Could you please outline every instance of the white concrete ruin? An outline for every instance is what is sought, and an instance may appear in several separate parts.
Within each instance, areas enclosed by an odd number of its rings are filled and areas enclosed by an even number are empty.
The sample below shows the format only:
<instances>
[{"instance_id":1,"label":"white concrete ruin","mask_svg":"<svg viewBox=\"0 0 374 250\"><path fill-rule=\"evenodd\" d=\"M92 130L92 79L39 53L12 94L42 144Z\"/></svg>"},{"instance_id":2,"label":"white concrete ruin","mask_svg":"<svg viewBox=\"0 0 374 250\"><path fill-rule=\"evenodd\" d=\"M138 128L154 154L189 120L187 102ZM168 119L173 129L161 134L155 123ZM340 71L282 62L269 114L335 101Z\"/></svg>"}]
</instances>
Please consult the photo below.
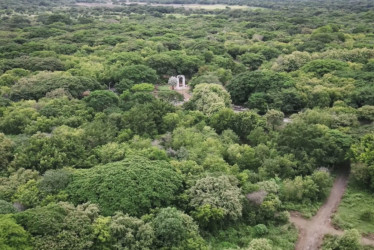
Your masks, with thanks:
<instances>
[{"instance_id":1,"label":"white concrete ruin","mask_svg":"<svg viewBox=\"0 0 374 250\"><path fill-rule=\"evenodd\" d=\"M175 78L177 78L177 83L175 87L176 90L185 89L187 89L186 81L185 80L185 76L183 75L179 75ZM182 78L182 83L181 81Z\"/></svg>"}]
</instances>

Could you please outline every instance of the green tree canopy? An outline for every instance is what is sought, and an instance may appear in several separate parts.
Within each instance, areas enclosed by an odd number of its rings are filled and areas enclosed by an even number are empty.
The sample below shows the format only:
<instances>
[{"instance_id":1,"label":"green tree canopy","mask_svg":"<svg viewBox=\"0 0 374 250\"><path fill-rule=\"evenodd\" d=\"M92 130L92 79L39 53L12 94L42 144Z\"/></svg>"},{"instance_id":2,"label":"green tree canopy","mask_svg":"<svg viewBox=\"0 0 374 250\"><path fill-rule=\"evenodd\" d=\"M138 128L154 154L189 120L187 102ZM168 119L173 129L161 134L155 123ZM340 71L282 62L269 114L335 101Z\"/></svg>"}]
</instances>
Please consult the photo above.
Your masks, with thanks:
<instances>
[{"instance_id":1,"label":"green tree canopy","mask_svg":"<svg viewBox=\"0 0 374 250\"><path fill-rule=\"evenodd\" d=\"M99 205L104 215L111 215L116 211L121 211L130 215L142 215L150 211L149 209L163 206L171 204L175 199L175 195L179 192L182 182L181 176L172 168L170 164L164 161L151 161L145 158L140 157L136 157L121 161L97 166L93 168L85 170L78 170L74 173L72 182L68 185L67 190L71 200L77 204L89 201Z\"/></svg>"}]
</instances>

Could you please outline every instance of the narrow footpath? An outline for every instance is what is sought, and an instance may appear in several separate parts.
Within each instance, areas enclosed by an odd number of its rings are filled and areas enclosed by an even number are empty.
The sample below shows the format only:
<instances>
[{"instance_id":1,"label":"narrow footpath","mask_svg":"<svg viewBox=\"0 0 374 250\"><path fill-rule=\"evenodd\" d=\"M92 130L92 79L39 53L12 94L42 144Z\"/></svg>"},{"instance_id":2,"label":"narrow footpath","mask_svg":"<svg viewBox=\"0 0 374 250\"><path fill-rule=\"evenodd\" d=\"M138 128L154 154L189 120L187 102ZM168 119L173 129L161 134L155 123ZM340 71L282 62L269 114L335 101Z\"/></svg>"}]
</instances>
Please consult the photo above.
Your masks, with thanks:
<instances>
[{"instance_id":1,"label":"narrow footpath","mask_svg":"<svg viewBox=\"0 0 374 250\"><path fill-rule=\"evenodd\" d=\"M320 248L324 235L328 234L335 235L342 235L344 231L335 229L331 223L331 217L336 211L340 203L345 191L348 181L349 173L340 173L334 183L329 196L325 203L319 210L315 216L309 220L304 218L298 213L292 211L290 221L299 229L299 236L296 245L295 250L316 250ZM368 238L362 237L361 242L364 245L370 245L374 246L374 240Z\"/></svg>"}]
</instances>

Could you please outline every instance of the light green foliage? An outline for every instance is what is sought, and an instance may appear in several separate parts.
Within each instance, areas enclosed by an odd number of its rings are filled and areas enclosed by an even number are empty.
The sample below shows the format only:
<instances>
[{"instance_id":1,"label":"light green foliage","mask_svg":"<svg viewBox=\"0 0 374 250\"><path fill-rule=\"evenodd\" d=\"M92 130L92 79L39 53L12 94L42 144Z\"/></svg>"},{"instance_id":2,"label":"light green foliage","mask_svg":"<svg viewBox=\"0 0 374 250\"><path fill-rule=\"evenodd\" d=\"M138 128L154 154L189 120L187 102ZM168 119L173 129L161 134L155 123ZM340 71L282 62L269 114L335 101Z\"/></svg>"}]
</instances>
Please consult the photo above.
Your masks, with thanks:
<instances>
[{"instance_id":1,"label":"light green foliage","mask_svg":"<svg viewBox=\"0 0 374 250\"><path fill-rule=\"evenodd\" d=\"M7 169L8 165L12 159L13 158L14 142L8 138L2 133L0 133L0 172L4 172Z\"/></svg>"},{"instance_id":2,"label":"light green foliage","mask_svg":"<svg viewBox=\"0 0 374 250\"><path fill-rule=\"evenodd\" d=\"M31 121L36 120L39 115L37 111L33 107L36 103L32 101L22 103L14 103L13 105L6 108L0 121L0 129L7 134L18 134L23 132L26 127Z\"/></svg>"},{"instance_id":3,"label":"light green foliage","mask_svg":"<svg viewBox=\"0 0 374 250\"><path fill-rule=\"evenodd\" d=\"M256 235L260 237L266 235L268 232L268 230L266 226L262 224L259 224L255 226L254 229Z\"/></svg>"},{"instance_id":4,"label":"light green foliage","mask_svg":"<svg viewBox=\"0 0 374 250\"><path fill-rule=\"evenodd\" d=\"M353 154L353 159L360 162L370 165L374 162L374 134L367 134L361 138L360 142L353 145L351 149Z\"/></svg>"},{"instance_id":5,"label":"light green foliage","mask_svg":"<svg viewBox=\"0 0 374 250\"><path fill-rule=\"evenodd\" d=\"M173 149L177 151L177 157L184 160L192 160L198 163L204 165L206 170L215 171L226 171L229 166L223 159L224 146L218 135L209 127L206 126L200 130L196 127L188 128L179 127L173 131L171 145ZM217 168L209 169L214 166ZM210 166L211 163L213 166Z\"/></svg>"},{"instance_id":6,"label":"light green foliage","mask_svg":"<svg viewBox=\"0 0 374 250\"><path fill-rule=\"evenodd\" d=\"M254 149L247 145L231 144L227 149L226 153L228 162L233 165L236 164L243 170L246 169L250 169L254 170L258 168L260 164L259 159L256 157Z\"/></svg>"},{"instance_id":7,"label":"light green foliage","mask_svg":"<svg viewBox=\"0 0 374 250\"><path fill-rule=\"evenodd\" d=\"M269 193L272 193L277 194L280 188L279 186L274 179L271 179L267 181L258 182L257 185L258 185L260 190L263 190Z\"/></svg>"},{"instance_id":8,"label":"light green foliage","mask_svg":"<svg viewBox=\"0 0 374 250\"><path fill-rule=\"evenodd\" d=\"M365 120L370 121L374 121L374 106L366 105L358 109L358 114L359 118Z\"/></svg>"},{"instance_id":9,"label":"light green foliage","mask_svg":"<svg viewBox=\"0 0 374 250\"><path fill-rule=\"evenodd\" d=\"M192 216L203 228L218 222L224 219L225 214L222 208L219 208L213 207L209 204L205 204L200 207L197 207L196 211L192 211L191 214Z\"/></svg>"},{"instance_id":10,"label":"light green foliage","mask_svg":"<svg viewBox=\"0 0 374 250\"><path fill-rule=\"evenodd\" d=\"M295 243L297 239L297 232L295 227L290 224L282 226L275 226L271 225L267 226L269 233L259 238L254 234L254 228L250 226L246 225L242 223L239 223L231 227L227 227L217 231L214 235L209 237L208 239L213 249L223 249L239 247L243 249L247 249L252 241L256 241L265 242L269 244L259 244L261 247L266 246L270 246L270 249L293 249Z\"/></svg>"},{"instance_id":11,"label":"light green foliage","mask_svg":"<svg viewBox=\"0 0 374 250\"><path fill-rule=\"evenodd\" d=\"M40 202L40 195L41 197L37 184L38 183L34 180L30 180L25 184L18 187L15 193L12 198L12 201L15 202L22 204L25 208L29 208L37 206Z\"/></svg>"},{"instance_id":12,"label":"light green foliage","mask_svg":"<svg viewBox=\"0 0 374 250\"><path fill-rule=\"evenodd\" d=\"M374 199L372 195L372 192L368 190L364 190L354 182L351 180L336 213L333 218L333 223L340 228L345 229L349 229L353 228L357 229L361 233L370 233L374 231L374 225L372 220L370 219L373 213Z\"/></svg>"},{"instance_id":13,"label":"light green foliage","mask_svg":"<svg viewBox=\"0 0 374 250\"><path fill-rule=\"evenodd\" d=\"M364 248L360 245L360 237L361 237L359 233L356 229L353 229L345 231L343 235L339 237L326 237L324 243L322 247L323 250L341 250L360 250Z\"/></svg>"},{"instance_id":14,"label":"light green foliage","mask_svg":"<svg viewBox=\"0 0 374 250\"><path fill-rule=\"evenodd\" d=\"M160 247L183 249L207 249L204 240L200 236L198 231L198 227L191 217L175 208L169 207L160 210L160 211L153 220L152 223L155 231L156 241L157 246Z\"/></svg>"},{"instance_id":15,"label":"light green foliage","mask_svg":"<svg viewBox=\"0 0 374 250\"><path fill-rule=\"evenodd\" d=\"M292 116L293 119L302 121L311 124L322 124L334 129L345 127L354 127L358 126L359 122L358 122L356 114L356 110L345 105L341 107L337 106L335 102L335 107L328 109L320 109L316 108L312 110L308 109L305 112L298 114Z\"/></svg>"},{"instance_id":16,"label":"light green foliage","mask_svg":"<svg viewBox=\"0 0 374 250\"><path fill-rule=\"evenodd\" d=\"M264 116L267 122L268 127L274 130L276 128L282 124L283 122L284 117L284 113L280 111L271 109L273 110L268 110Z\"/></svg>"},{"instance_id":17,"label":"light green foliage","mask_svg":"<svg viewBox=\"0 0 374 250\"><path fill-rule=\"evenodd\" d=\"M190 206L196 209L202 206L207 205L211 205L211 208L217 208L222 210L226 220L235 220L239 219L242 215L242 207L240 189L236 185L236 180L231 180L226 176L222 176L218 177L206 177L199 180L196 183L188 192L190 197Z\"/></svg>"},{"instance_id":18,"label":"light green foliage","mask_svg":"<svg viewBox=\"0 0 374 250\"><path fill-rule=\"evenodd\" d=\"M11 86L15 84L20 78L26 76L30 73L28 70L20 69L14 68L16 69L9 70L5 72L0 77L0 86Z\"/></svg>"},{"instance_id":19,"label":"light green foliage","mask_svg":"<svg viewBox=\"0 0 374 250\"><path fill-rule=\"evenodd\" d=\"M354 162L352 166L352 172L355 179L362 185L367 188L367 187L374 188L374 134L373 133L365 135L361 138L360 142L356 143L357 144L352 145L351 149L352 153L352 158Z\"/></svg>"},{"instance_id":20,"label":"light green foliage","mask_svg":"<svg viewBox=\"0 0 374 250\"><path fill-rule=\"evenodd\" d=\"M110 249L110 246L112 242L112 238L110 230L109 225L111 221L111 217L107 217L99 216L94 222L92 225L94 237L95 237L95 240L93 248L96 249L106 249L104 250Z\"/></svg>"},{"instance_id":21,"label":"light green foliage","mask_svg":"<svg viewBox=\"0 0 374 250\"><path fill-rule=\"evenodd\" d=\"M273 70L280 71L284 71L288 72L297 70L298 69L307 63L311 60L311 55L307 52L294 51L292 54L280 56L275 62L272 67Z\"/></svg>"},{"instance_id":22,"label":"light green foliage","mask_svg":"<svg viewBox=\"0 0 374 250\"><path fill-rule=\"evenodd\" d=\"M249 250L269 250L273 249L268 239L258 238L260 239L253 239L250 243L248 249Z\"/></svg>"},{"instance_id":23,"label":"light green foliage","mask_svg":"<svg viewBox=\"0 0 374 250\"><path fill-rule=\"evenodd\" d=\"M111 143L106 144L96 148L95 151L98 157L100 162L104 164L115 161L118 161L124 159L127 151L129 150L129 146L126 144L122 143L120 144L115 142L111 142Z\"/></svg>"},{"instance_id":24,"label":"light green foliage","mask_svg":"<svg viewBox=\"0 0 374 250\"><path fill-rule=\"evenodd\" d=\"M27 144L15 158L15 166L20 167L35 169L42 173L50 169L57 169L65 166L78 167L86 167L87 153L83 140L84 130L80 129L74 129L66 126L62 126L55 129L52 134L38 133L30 137Z\"/></svg>"},{"instance_id":25,"label":"light green foliage","mask_svg":"<svg viewBox=\"0 0 374 250\"><path fill-rule=\"evenodd\" d=\"M309 0L251 0L248 8L248 1L236 0L242 6L228 5L228 0L217 6L213 0L191 0L193 5L168 5L167 0L143 0L157 5L124 5L124 1L114 0L111 6L103 0L91 0L84 4L82 0L1 0L0 8L0 213L9 213L24 228L27 239L21 233L19 237L25 246L1 245L1 249L146 249L270 249L285 250L294 249L297 236L296 228L290 223L288 210L296 210L309 217L320 208L330 189L332 180L327 171L340 170L351 165L351 184L334 220L335 224L344 229L356 228L362 233L373 233L373 201L371 191L374 186L373 125L374 87L373 6L366 0L313 1ZM179 105L184 96L166 84L176 85L176 75L185 75L191 96L189 101ZM240 110L231 106L231 101L249 110ZM337 249L340 239L336 239L329 249ZM342 243L355 249L352 239Z\"/></svg>"},{"instance_id":26,"label":"light green foliage","mask_svg":"<svg viewBox=\"0 0 374 250\"><path fill-rule=\"evenodd\" d=\"M72 182L68 185L67 190L70 196L71 201L78 204L84 202L90 201L99 205L104 215L110 215L117 211L122 211L131 215L142 215L150 211L149 209L171 204L179 190L182 182L180 175L173 170L169 163L162 161L151 161L141 157L134 157L136 158L127 159L123 161L102 165L86 170L79 170L74 173Z\"/></svg>"},{"instance_id":27,"label":"light green foliage","mask_svg":"<svg viewBox=\"0 0 374 250\"><path fill-rule=\"evenodd\" d=\"M278 176L283 177L288 177L295 176L296 173L301 170L298 164L299 164L295 159L294 155L290 154L287 154L282 156L274 155L271 159L270 157L265 159L263 159L263 163L261 167L259 168L259 172L260 178L264 179L270 177L274 177ZM276 152L272 152L273 154ZM307 167L307 164L306 166L303 167Z\"/></svg>"},{"instance_id":28,"label":"light green foliage","mask_svg":"<svg viewBox=\"0 0 374 250\"><path fill-rule=\"evenodd\" d=\"M331 166L343 162L346 157L346 155L351 143L351 137L338 130L330 129L323 125L318 124L314 125L314 124L309 125L304 122L294 121L286 126L280 133L279 140L278 138L279 148L286 153L291 153L295 155L297 159L302 160L306 156L312 165L318 166ZM312 169L302 169L298 170L307 173Z\"/></svg>"},{"instance_id":29,"label":"light green foliage","mask_svg":"<svg viewBox=\"0 0 374 250\"><path fill-rule=\"evenodd\" d=\"M197 110L201 111L205 114L210 115L218 111L223 108L230 107L231 101L229 93L220 85L216 84L208 84L204 83L198 85L194 88L193 95L190 101L194 106Z\"/></svg>"},{"instance_id":30,"label":"light green foliage","mask_svg":"<svg viewBox=\"0 0 374 250\"><path fill-rule=\"evenodd\" d=\"M5 201L10 201L12 197L19 187L25 184L29 181L34 180L38 180L39 178L39 174L37 171L20 168L15 172L11 174L8 178L4 177L0 177L0 199L7 200Z\"/></svg>"},{"instance_id":31,"label":"light green foliage","mask_svg":"<svg viewBox=\"0 0 374 250\"><path fill-rule=\"evenodd\" d=\"M137 84L133 86L132 85L131 91L136 92L150 92L154 90L154 85L149 83L140 83L142 84Z\"/></svg>"},{"instance_id":32,"label":"light green foliage","mask_svg":"<svg viewBox=\"0 0 374 250\"><path fill-rule=\"evenodd\" d=\"M109 225L110 234L113 240L112 249L122 249L145 250L150 249L153 245L155 233L150 223L146 223L139 219L124 214L118 211L112 218Z\"/></svg>"},{"instance_id":33,"label":"light green foliage","mask_svg":"<svg viewBox=\"0 0 374 250\"><path fill-rule=\"evenodd\" d=\"M282 197L287 201L305 201L303 202L312 201L317 201L321 200L325 198L330 187L332 183L332 181L327 171L315 171L312 176L308 176L304 177L298 176L293 180L285 180L282 187L281 192Z\"/></svg>"},{"instance_id":34,"label":"light green foliage","mask_svg":"<svg viewBox=\"0 0 374 250\"><path fill-rule=\"evenodd\" d=\"M16 223L15 220L8 216L4 215L0 215L0 248L6 250L16 250L21 249L30 250L32 249L30 239L30 237L27 231L21 226Z\"/></svg>"}]
</instances>

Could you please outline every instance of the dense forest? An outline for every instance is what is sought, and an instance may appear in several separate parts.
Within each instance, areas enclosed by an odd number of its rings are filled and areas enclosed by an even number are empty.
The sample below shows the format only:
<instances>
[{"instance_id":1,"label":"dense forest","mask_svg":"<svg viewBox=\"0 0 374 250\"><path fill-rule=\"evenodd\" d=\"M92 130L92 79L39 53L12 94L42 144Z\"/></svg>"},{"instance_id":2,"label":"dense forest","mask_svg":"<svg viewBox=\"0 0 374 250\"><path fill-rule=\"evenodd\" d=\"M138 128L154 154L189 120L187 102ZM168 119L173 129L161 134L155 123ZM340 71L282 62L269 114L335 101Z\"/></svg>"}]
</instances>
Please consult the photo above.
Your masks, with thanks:
<instances>
[{"instance_id":1,"label":"dense forest","mask_svg":"<svg viewBox=\"0 0 374 250\"><path fill-rule=\"evenodd\" d=\"M1 0L0 5L0 249L10 250L31 249L129 249L219 249L278 250L297 249L351 250L374 249L374 2L370 0L163 0L124 1L88 0ZM188 88L182 91L177 90L181 83L176 75L184 75Z\"/></svg>"}]
</instances>

